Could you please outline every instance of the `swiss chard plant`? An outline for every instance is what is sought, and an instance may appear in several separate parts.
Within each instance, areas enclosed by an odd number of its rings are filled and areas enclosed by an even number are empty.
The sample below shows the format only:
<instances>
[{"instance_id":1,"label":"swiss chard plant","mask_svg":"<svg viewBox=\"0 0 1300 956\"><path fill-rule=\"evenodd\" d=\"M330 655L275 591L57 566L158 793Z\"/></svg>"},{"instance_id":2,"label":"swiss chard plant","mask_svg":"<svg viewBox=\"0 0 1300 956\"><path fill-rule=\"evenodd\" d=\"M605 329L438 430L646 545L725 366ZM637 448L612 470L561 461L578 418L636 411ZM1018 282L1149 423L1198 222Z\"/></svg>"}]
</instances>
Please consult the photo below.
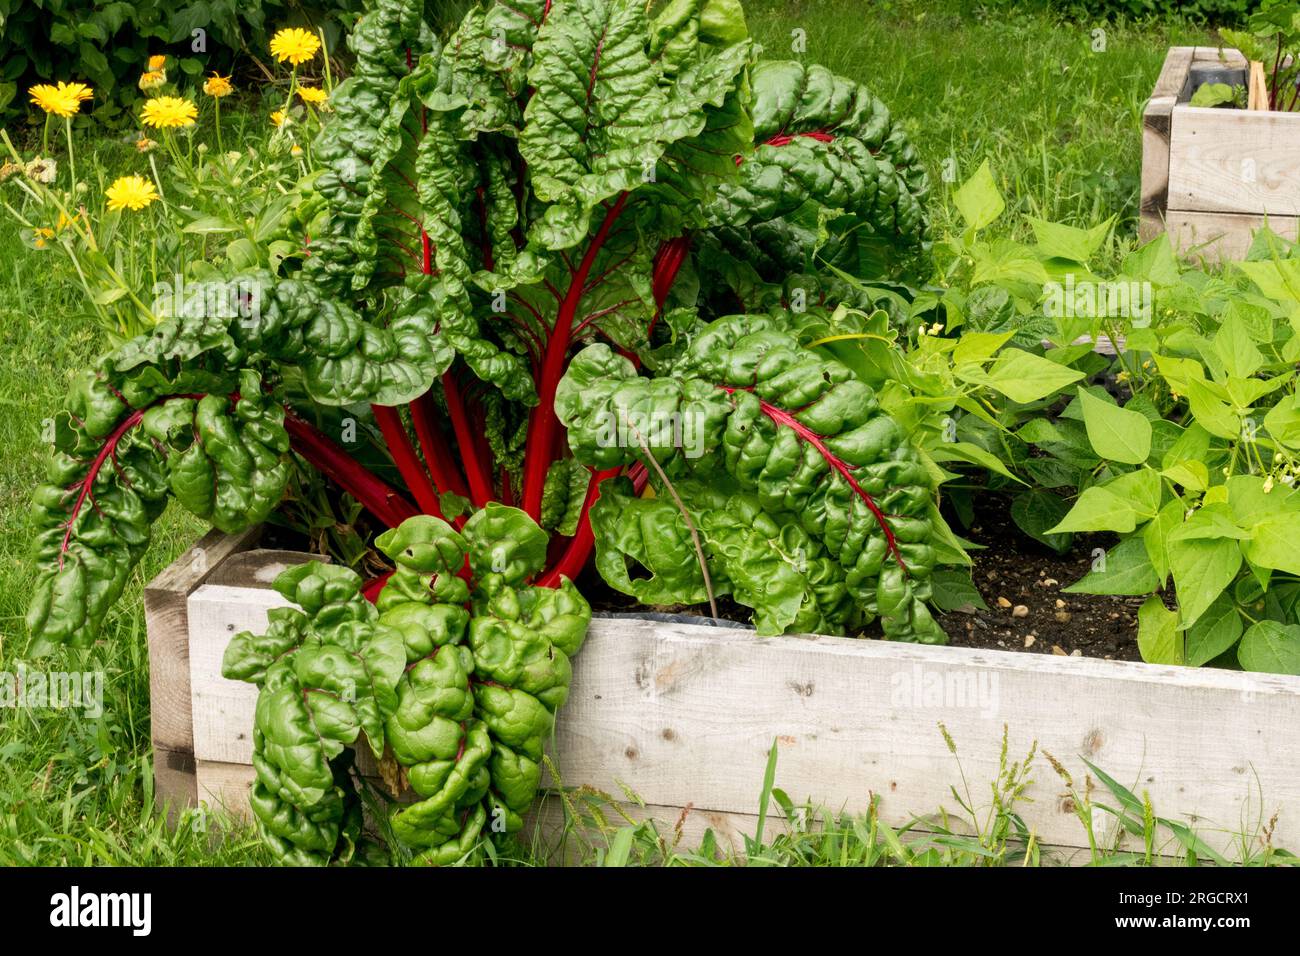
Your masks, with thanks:
<instances>
[{"instance_id":1,"label":"swiss chard plant","mask_svg":"<svg viewBox=\"0 0 1300 956\"><path fill-rule=\"evenodd\" d=\"M381 529L423 513L459 528L492 502L518 507L552 537L532 583L556 588L586 565L600 537L605 577L620 584L612 525L591 520L598 504L644 493L674 497L679 477L667 449L635 439L618 453L592 453L585 425L567 441L563 421L574 422L561 382L599 377L602 391L623 378L669 404L707 389L708 452L720 462L707 526L726 520L772 529L764 566L728 566L718 584L755 609L765 630L850 627L878 615L896 638L940 639L923 603L941 529L931 502L932 482L866 386L849 384L844 367L781 332L781 318L835 300L870 308L880 295L857 280L908 274L929 251L925 174L904 134L868 90L812 64L760 60L735 0L678 0L649 6L632 0L521 0L473 8L445 43L434 35L417 0L374 0L350 38L356 72L330 95L331 119L310 149L320 172L309 185L323 198L302 256L277 257L274 267L229 273L206 307L167 316L108 355L74 385L53 426L54 454L36 500L38 580L28 620L40 653L60 644L90 645L149 541L151 524L170 500L229 532L266 520L310 469L361 506ZM703 356L700 342L716 342L720 355ZM376 443L387 460L368 467Z\"/></svg>"},{"instance_id":2,"label":"swiss chard plant","mask_svg":"<svg viewBox=\"0 0 1300 956\"><path fill-rule=\"evenodd\" d=\"M268 843L281 862L293 865L392 861L444 865L472 859L485 835L517 832L539 786L543 745L551 733L555 713L568 696L572 658L585 637L591 609L570 581L553 588L527 585L546 560L547 535L519 510L492 503L469 518L459 533L441 519L418 514L380 536L376 544L397 568L374 604L363 597L361 576L342 566L309 562L282 573L274 587L297 606L272 610L265 634L239 633L227 647L222 673L259 686L253 741L256 776L249 801ZM403 801L390 800L377 816L387 847L363 830L363 800L383 793L358 789L353 771L361 741Z\"/></svg>"}]
</instances>

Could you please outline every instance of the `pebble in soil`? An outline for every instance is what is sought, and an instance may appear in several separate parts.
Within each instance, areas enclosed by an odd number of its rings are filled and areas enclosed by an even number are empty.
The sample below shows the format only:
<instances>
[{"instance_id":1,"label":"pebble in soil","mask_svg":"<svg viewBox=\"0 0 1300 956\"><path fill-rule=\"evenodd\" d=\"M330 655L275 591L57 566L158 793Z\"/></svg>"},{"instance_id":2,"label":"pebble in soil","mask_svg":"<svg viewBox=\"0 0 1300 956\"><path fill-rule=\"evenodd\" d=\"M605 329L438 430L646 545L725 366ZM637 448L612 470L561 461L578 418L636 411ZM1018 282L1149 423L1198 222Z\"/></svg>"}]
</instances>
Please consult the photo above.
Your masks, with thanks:
<instances>
[{"instance_id":1,"label":"pebble in soil","mask_svg":"<svg viewBox=\"0 0 1300 956\"><path fill-rule=\"evenodd\" d=\"M1132 661L1141 660L1137 645L1137 612L1146 596L1129 597L1067 593L1062 590L1085 575L1091 566L1093 548L1111 546L1110 535L1076 536L1072 550L1062 555L1018 531L1005 511L991 508L980 514L964 536L986 548L972 551L972 580L989 609L966 608L941 614L938 618L952 645Z\"/></svg>"}]
</instances>

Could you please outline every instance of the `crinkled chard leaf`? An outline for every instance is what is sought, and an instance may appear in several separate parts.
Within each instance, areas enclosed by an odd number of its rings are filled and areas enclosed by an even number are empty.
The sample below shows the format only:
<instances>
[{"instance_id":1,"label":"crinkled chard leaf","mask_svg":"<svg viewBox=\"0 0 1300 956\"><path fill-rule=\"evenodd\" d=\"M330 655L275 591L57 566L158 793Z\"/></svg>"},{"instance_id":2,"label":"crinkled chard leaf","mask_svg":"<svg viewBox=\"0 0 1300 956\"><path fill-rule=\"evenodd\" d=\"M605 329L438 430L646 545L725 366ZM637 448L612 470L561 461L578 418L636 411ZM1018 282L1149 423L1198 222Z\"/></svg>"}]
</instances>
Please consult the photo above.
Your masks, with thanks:
<instances>
[{"instance_id":1,"label":"crinkled chard leaf","mask_svg":"<svg viewBox=\"0 0 1300 956\"><path fill-rule=\"evenodd\" d=\"M547 535L520 510L492 504L476 513L459 533L437 517L417 516L381 536L378 545L396 563L395 571L373 607L360 595L360 578L348 569L311 562L282 573L275 587L299 607L272 611L265 634L240 633L229 644L223 665L224 676L256 683L260 689L254 735L255 784L251 803L265 839L284 863L348 862L359 841L357 795L347 757L363 733L373 756L392 755L411 794L390 807L390 832L422 864L450 865L472 854L483 832L515 832L539 788L542 747L554 727L554 714L567 698L572 664L590 622L590 607L568 580L555 589L525 584L544 564ZM469 566L473 590L460 574Z\"/></svg>"}]
</instances>

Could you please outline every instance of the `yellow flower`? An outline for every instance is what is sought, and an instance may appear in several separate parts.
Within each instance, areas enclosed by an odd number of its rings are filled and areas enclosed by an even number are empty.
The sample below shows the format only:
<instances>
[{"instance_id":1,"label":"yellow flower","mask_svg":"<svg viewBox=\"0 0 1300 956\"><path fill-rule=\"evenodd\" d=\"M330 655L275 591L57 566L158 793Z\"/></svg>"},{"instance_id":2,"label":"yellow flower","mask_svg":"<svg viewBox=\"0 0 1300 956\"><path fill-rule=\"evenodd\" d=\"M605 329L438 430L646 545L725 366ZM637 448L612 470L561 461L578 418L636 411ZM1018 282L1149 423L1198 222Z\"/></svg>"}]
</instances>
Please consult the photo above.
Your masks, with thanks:
<instances>
[{"instance_id":1,"label":"yellow flower","mask_svg":"<svg viewBox=\"0 0 1300 956\"><path fill-rule=\"evenodd\" d=\"M148 67L149 71L161 71L165 68L166 55L152 55L148 61Z\"/></svg>"},{"instance_id":2,"label":"yellow flower","mask_svg":"<svg viewBox=\"0 0 1300 956\"><path fill-rule=\"evenodd\" d=\"M46 248L49 240L55 237L55 230L41 227L33 230L33 244L35 248L40 249Z\"/></svg>"},{"instance_id":3,"label":"yellow flower","mask_svg":"<svg viewBox=\"0 0 1300 956\"><path fill-rule=\"evenodd\" d=\"M142 90L148 90L163 85L166 81L166 76L165 71L159 70L152 70L142 74L138 82L138 88Z\"/></svg>"},{"instance_id":4,"label":"yellow flower","mask_svg":"<svg viewBox=\"0 0 1300 956\"><path fill-rule=\"evenodd\" d=\"M138 151L145 153L150 152L158 146L157 142L147 137L142 136L135 144Z\"/></svg>"},{"instance_id":5,"label":"yellow flower","mask_svg":"<svg viewBox=\"0 0 1300 956\"><path fill-rule=\"evenodd\" d=\"M147 125L159 128L170 128L193 126L197 117L197 106L184 98L164 96L147 101L142 112L142 121Z\"/></svg>"},{"instance_id":6,"label":"yellow flower","mask_svg":"<svg viewBox=\"0 0 1300 956\"><path fill-rule=\"evenodd\" d=\"M159 198L153 183L137 175L119 177L107 190L108 208L115 211L123 209L140 210Z\"/></svg>"},{"instance_id":7,"label":"yellow flower","mask_svg":"<svg viewBox=\"0 0 1300 956\"><path fill-rule=\"evenodd\" d=\"M71 218L67 217L65 213L61 211L57 220L55 228L55 232L61 232L65 229L73 225L81 215L80 211Z\"/></svg>"},{"instance_id":8,"label":"yellow flower","mask_svg":"<svg viewBox=\"0 0 1300 956\"><path fill-rule=\"evenodd\" d=\"M23 170L23 165L9 161L5 161L0 167L0 182L3 182Z\"/></svg>"},{"instance_id":9,"label":"yellow flower","mask_svg":"<svg viewBox=\"0 0 1300 956\"><path fill-rule=\"evenodd\" d=\"M303 154L303 150L301 146L295 143L290 150L290 154L295 157L301 156Z\"/></svg>"},{"instance_id":10,"label":"yellow flower","mask_svg":"<svg viewBox=\"0 0 1300 956\"><path fill-rule=\"evenodd\" d=\"M230 77L221 77L218 73L214 72L211 78L204 82L203 89L206 94L215 98L227 96L233 92L233 87L230 81Z\"/></svg>"},{"instance_id":11,"label":"yellow flower","mask_svg":"<svg viewBox=\"0 0 1300 956\"><path fill-rule=\"evenodd\" d=\"M281 110L276 110L270 114L270 120L275 127L280 127L286 122L287 118L285 112Z\"/></svg>"},{"instance_id":12,"label":"yellow flower","mask_svg":"<svg viewBox=\"0 0 1300 956\"><path fill-rule=\"evenodd\" d=\"M38 106L48 114L52 113L64 117L71 117L79 112L81 102L92 97L93 93L90 87L79 82L69 83L61 81L56 85L40 84L29 89L31 102Z\"/></svg>"},{"instance_id":13,"label":"yellow flower","mask_svg":"<svg viewBox=\"0 0 1300 956\"><path fill-rule=\"evenodd\" d=\"M271 53L282 62L288 61L296 66L311 59L319 49L321 44L317 36L306 30L298 28L288 28L278 31L272 39L270 46Z\"/></svg>"},{"instance_id":14,"label":"yellow flower","mask_svg":"<svg viewBox=\"0 0 1300 956\"><path fill-rule=\"evenodd\" d=\"M299 87L297 91L304 103L315 105L320 105L325 103L328 97L324 90L314 87Z\"/></svg>"}]
</instances>

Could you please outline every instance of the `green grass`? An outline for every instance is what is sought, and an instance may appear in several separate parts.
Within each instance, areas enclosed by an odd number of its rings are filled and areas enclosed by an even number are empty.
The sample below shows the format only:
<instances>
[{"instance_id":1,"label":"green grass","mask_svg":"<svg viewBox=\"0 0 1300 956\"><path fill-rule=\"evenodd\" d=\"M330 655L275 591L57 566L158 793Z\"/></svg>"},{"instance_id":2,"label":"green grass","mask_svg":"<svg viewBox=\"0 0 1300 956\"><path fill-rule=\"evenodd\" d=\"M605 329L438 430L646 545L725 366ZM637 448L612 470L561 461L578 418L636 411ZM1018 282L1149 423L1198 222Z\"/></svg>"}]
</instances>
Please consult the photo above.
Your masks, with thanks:
<instances>
[{"instance_id":1,"label":"green grass","mask_svg":"<svg viewBox=\"0 0 1300 956\"><path fill-rule=\"evenodd\" d=\"M1003 10L984 18L956 14L959 4L921 0L891 0L865 5L858 0L795 0L791 2L747 4L751 29L770 58L798 57L791 51L792 31L805 30L807 51L802 57L864 82L901 119L929 168L939 201L988 159L1008 200L1008 220L1020 213L1079 224L1093 223L1117 214L1123 231L1136 230L1141 162L1141 113L1170 45L1214 44L1213 32L1181 21L1104 25L1105 52L1093 52L1097 24L1068 22L1045 14ZM948 222L947 209L940 208L936 217L940 231Z\"/></svg>"},{"instance_id":2,"label":"green grass","mask_svg":"<svg viewBox=\"0 0 1300 956\"><path fill-rule=\"evenodd\" d=\"M869 9L858 0L817 0L807 3L750 1L750 22L772 57L787 56L793 28L807 30L807 56L868 83L906 123L936 177L936 217L941 230L947 224L945 164L960 182L987 156L1001 180L1011 211L1089 223L1116 214L1130 230L1137 204L1141 108L1169 44L1205 42L1205 34L1181 23L1107 27L1107 52L1092 53L1090 29L1038 16L983 20L954 18L945 2L886 2ZM104 716L95 720L77 711L0 711L0 864L264 864L269 858L247 829L205 828L205 817L189 817L173 832L152 808L148 671L140 588L201 532L200 522L172 510L156 526L156 540L95 648L67 653L49 667L105 673ZM24 242L14 225L0 217L0 523L0 670L15 671L27 643L23 617L33 577L26 562L28 499L41 471L43 420L57 407L73 371L89 364L106 344L74 287ZM772 837L751 848L751 858L779 864L952 863L988 862L988 851L883 829L873 815L848 819L816 814L825 824L791 835ZM590 862L640 861L665 864L705 862L643 826L588 826L583 811L572 821L574 836L587 832L578 858ZM119 136L79 146L83 169L97 168L105 179L139 161ZM519 851L522 863L538 860L538 846Z\"/></svg>"}]
</instances>

